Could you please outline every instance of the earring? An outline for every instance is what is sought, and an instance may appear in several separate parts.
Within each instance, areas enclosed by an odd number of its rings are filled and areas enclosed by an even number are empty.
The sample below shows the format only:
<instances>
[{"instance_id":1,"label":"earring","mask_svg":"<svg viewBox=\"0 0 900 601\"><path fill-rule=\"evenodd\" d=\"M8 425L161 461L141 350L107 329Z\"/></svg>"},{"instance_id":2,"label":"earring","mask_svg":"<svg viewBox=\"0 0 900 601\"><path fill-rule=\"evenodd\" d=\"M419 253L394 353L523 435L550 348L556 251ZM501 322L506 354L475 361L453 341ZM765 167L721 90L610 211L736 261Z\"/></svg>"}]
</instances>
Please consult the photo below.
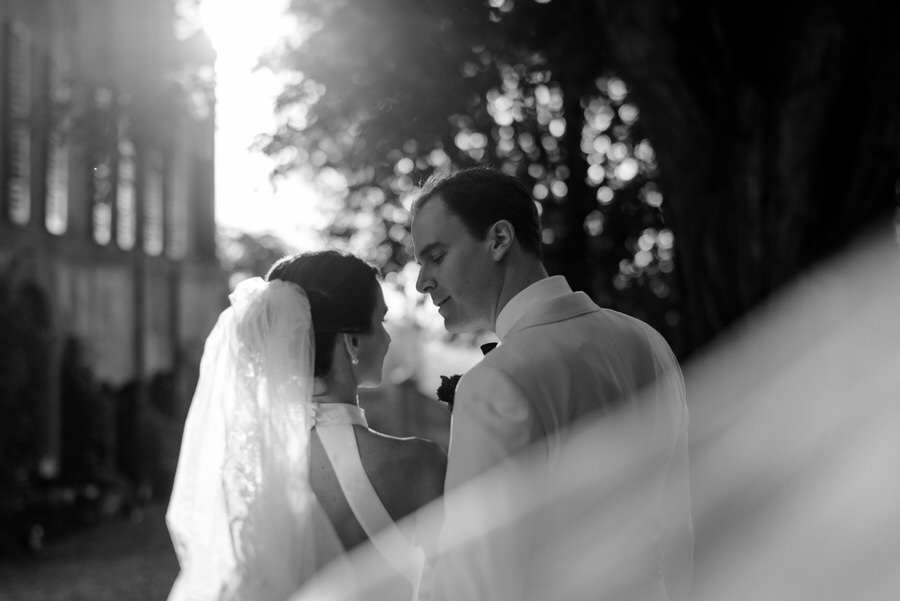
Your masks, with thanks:
<instances>
[{"instance_id":1,"label":"earring","mask_svg":"<svg viewBox=\"0 0 900 601\"><path fill-rule=\"evenodd\" d=\"M356 357L352 357L351 359L351 363L354 365L358 365L359 363L359 359Z\"/></svg>"}]
</instances>

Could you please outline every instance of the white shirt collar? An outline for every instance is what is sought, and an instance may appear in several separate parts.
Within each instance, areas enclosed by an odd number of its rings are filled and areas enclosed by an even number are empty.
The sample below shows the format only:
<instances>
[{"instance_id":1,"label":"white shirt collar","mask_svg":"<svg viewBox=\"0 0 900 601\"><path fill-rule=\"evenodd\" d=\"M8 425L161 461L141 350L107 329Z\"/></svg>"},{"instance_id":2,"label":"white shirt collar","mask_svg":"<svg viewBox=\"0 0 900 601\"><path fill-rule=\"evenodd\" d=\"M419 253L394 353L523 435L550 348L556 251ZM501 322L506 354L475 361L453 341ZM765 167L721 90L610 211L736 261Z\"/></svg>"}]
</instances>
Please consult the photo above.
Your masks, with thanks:
<instances>
[{"instance_id":1,"label":"white shirt collar","mask_svg":"<svg viewBox=\"0 0 900 601\"><path fill-rule=\"evenodd\" d=\"M495 333L502 340L510 331L517 321L523 317L534 305L547 300L572 293L571 289L563 276L551 276L540 280L523 289L507 302L498 315L495 326Z\"/></svg>"}]
</instances>

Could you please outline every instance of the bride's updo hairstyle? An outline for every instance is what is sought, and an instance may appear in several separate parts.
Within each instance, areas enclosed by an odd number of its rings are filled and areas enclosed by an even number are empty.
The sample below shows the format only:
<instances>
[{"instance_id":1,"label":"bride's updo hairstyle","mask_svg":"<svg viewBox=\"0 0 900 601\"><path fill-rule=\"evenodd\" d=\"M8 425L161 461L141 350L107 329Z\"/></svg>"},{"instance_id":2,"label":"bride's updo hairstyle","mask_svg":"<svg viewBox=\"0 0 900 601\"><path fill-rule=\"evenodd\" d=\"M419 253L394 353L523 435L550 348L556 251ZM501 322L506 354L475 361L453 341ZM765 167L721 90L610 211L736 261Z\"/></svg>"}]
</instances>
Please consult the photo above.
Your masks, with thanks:
<instances>
[{"instance_id":1,"label":"bride's updo hairstyle","mask_svg":"<svg viewBox=\"0 0 900 601\"><path fill-rule=\"evenodd\" d=\"M359 258L349 254L330 250L293 255L283 258L273 265L266 277L267 281L281 280L297 284L304 289L309 300L315 340L315 376L320 377L329 373L336 340L339 333L368 333L372 331L371 321L377 298L376 293L378 285L378 270Z\"/></svg>"}]
</instances>

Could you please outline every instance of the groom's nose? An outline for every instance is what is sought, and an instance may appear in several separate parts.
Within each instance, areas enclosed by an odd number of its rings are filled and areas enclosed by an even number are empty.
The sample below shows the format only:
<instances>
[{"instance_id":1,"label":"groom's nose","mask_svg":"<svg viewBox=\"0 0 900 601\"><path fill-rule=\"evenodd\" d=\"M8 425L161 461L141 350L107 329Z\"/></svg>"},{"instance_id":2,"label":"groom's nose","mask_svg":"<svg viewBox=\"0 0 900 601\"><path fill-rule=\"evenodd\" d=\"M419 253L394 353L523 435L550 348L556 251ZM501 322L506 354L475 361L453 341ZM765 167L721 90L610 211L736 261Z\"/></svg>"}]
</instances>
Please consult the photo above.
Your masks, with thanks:
<instances>
[{"instance_id":1,"label":"groom's nose","mask_svg":"<svg viewBox=\"0 0 900 601\"><path fill-rule=\"evenodd\" d=\"M416 282L416 288L419 293L424 294L434 288L434 283L432 278L428 275L425 267L423 265L420 269Z\"/></svg>"}]
</instances>

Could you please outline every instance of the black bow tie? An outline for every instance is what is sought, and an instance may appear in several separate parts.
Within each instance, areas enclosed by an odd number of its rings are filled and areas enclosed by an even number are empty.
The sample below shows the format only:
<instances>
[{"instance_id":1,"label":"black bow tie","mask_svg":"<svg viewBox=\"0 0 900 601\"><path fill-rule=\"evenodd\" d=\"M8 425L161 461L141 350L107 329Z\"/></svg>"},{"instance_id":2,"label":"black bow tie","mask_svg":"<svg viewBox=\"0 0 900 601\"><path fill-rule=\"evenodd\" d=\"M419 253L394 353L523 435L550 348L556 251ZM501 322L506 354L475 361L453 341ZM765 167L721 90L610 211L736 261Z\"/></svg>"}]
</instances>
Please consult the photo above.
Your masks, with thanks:
<instances>
[{"instance_id":1,"label":"black bow tie","mask_svg":"<svg viewBox=\"0 0 900 601\"><path fill-rule=\"evenodd\" d=\"M484 344L480 346L480 348L483 354L486 355L496 347L498 343L496 342L490 342Z\"/></svg>"}]
</instances>

